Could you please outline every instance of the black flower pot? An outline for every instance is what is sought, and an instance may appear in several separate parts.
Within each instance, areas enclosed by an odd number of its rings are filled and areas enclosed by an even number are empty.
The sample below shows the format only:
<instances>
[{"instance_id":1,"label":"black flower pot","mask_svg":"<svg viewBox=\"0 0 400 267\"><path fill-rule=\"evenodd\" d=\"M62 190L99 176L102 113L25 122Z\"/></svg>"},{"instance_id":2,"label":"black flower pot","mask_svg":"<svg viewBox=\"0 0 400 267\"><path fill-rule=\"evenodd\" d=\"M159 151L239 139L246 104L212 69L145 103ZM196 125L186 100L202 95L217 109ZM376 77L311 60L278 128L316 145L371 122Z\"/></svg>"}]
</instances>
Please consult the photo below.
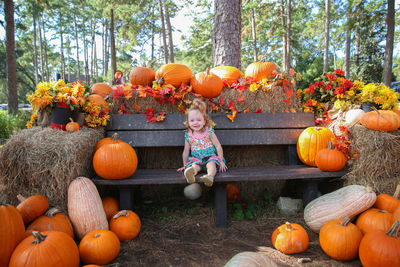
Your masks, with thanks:
<instances>
[{"instance_id":1,"label":"black flower pot","mask_svg":"<svg viewBox=\"0 0 400 267\"><path fill-rule=\"evenodd\" d=\"M68 119L72 116L72 112L70 108L67 104L63 103L60 103L52 109L51 121L50 125L52 129L56 129L65 130L66 123L67 124L70 120Z\"/></svg>"}]
</instances>

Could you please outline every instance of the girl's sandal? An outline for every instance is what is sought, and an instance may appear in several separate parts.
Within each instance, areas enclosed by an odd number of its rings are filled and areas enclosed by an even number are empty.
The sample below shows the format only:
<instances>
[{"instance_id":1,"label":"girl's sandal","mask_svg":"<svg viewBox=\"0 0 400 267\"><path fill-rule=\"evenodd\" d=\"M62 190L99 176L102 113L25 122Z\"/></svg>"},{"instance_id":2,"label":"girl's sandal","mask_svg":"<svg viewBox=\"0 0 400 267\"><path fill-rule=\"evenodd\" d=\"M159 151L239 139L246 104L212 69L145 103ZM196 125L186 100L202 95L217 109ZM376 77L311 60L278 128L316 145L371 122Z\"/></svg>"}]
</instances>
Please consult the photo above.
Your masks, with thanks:
<instances>
[{"instance_id":1,"label":"girl's sandal","mask_svg":"<svg viewBox=\"0 0 400 267\"><path fill-rule=\"evenodd\" d=\"M184 175L186 179L189 184L193 184L195 181L195 170L192 166L185 169L184 174Z\"/></svg>"},{"instance_id":2,"label":"girl's sandal","mask_svg":"<svg viewBox=\"0 0 400 267\"><path fill-rule=\"evenodd\" d=\"M213 185L214 177L212 177L208 175L203 175L201 178L203 181L205 185L205 186L210 187Z\"/></svg>"}]
</instances>

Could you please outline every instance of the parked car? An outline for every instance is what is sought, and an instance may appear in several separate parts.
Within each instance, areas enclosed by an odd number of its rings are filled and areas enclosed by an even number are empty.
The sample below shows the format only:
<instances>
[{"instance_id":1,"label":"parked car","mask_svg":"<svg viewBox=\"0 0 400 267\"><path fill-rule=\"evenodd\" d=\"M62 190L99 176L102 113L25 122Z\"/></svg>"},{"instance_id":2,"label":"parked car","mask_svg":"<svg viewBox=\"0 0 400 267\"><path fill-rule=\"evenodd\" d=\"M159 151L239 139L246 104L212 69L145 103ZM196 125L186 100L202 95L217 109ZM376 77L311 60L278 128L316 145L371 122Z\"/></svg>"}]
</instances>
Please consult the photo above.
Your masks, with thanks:
<instances>
[{"instance_id":1,"label":"parked car","mask_svg":"<svg viewBox=\"0 0 400 267\"><path fill-rule=\"evenodd\" d=\"M392 82L390 87L395 90L395 91L400 93L400 81L396 82Z\"/></svg>"},{"instance_id":2,"label":"parked car","mask_svg":"<svg viewBox=\"0 0 400 267\"><path fill-rule=\"evenodd\" d=\"M31 110L31 108L30 104L18 104L18 109L21 110ZM8 110L8 104L0 104L0 110Z\"/></svg>"}]
</instances>

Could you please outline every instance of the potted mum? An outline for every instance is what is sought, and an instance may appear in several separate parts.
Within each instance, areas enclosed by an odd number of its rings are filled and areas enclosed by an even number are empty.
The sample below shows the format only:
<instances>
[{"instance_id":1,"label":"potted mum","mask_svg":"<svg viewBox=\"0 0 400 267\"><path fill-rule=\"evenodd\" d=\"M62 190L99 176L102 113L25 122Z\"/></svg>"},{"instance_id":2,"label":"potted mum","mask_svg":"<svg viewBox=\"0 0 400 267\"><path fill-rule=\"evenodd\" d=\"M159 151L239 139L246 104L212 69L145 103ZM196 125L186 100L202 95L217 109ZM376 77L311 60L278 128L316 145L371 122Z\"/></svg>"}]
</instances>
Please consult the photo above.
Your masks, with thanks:
<instances>
[{"instance_id":1,"label":"potted mum","mask_svg":"<svg viewBox=\"0 0 400 267\"><path fill-rule=\"evenodd\" d=\"M399 93L396 92L392 89L383 84L382 83L378 85L374 83L369 83L361 85L361 91L359 95L359 99L361 103L361 108L366 112L371 111L373 108L386 110L393 109L394 105L398 102L399 97Z\"/></svg>"}]
</instances>

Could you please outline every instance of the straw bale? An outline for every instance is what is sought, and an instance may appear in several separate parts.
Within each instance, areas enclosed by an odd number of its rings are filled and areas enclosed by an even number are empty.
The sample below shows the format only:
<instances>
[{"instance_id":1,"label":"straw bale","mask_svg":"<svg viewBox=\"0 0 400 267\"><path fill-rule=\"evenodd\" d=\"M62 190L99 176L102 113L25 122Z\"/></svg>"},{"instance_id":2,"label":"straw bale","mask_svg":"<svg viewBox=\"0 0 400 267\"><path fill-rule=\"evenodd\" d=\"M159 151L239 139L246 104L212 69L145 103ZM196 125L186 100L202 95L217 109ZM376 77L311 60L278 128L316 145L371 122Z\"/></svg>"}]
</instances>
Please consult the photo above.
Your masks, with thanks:
<instances>
[{"instance_id":1,"label":"straw bale","mask_svg":"<svg viewBox=\"0 0 400 267\"><path fill-rule=\"evenodd\" d=\"M384 193L393 194L398 183L400 183L400 166L399 162L400 158L400 130L392 132L384 132L371 130L359 124L357 124L349 128L351 135L351 148L355 150L359 153L359 157L349 163L350 170L343 178L345 181L345 185L354 184L358 184L366 186L369 185L374 188L376 193Z\"/></svg>"},{"instance_id":2,"label":"straw bale","mask_svg":"<svg viewBox=\"0 0 400 267\"><path fill-rule=\"evenodd\" d=\"M92 172L92 159L93 149L98 140L104 137L104 128L81 128L78 132L68 133L64 131L56 130L49 128L36 127L29 129L25 129L18 132L9 139L2 148L0 152L0 177L2 177L3 190L0 192L7 203L17 205L16 195L21 194L25 196L29 196L35 194L42 194L48 198L51 206L58 206L62 209L66 210L67 200L67 189L70 182L78 176L90 176Z\"/></svg>"}]
</instances>

